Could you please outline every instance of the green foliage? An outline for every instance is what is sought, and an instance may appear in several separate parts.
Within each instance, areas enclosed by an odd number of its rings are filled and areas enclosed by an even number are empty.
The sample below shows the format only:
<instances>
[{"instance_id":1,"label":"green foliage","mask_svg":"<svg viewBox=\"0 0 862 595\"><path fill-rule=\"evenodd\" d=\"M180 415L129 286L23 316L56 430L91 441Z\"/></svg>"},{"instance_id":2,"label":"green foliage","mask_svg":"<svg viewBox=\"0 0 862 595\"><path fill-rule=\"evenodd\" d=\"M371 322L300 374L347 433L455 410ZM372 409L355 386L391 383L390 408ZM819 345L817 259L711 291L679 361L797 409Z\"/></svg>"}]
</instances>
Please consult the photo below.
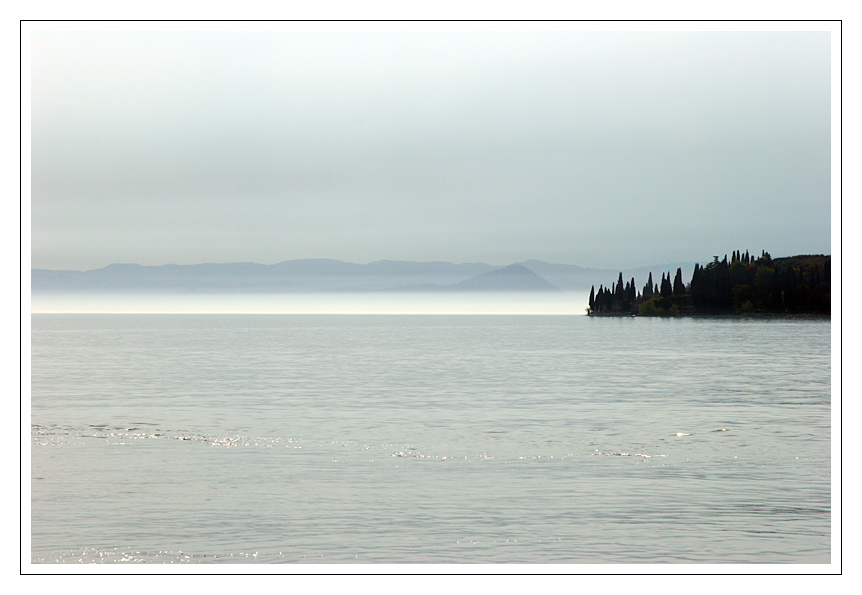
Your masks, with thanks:
<instances>
[{"instance_id":1,"label":"green foliage","mask_svg":"<svg viewBox=\"0 0 862 595\"><path fill-rule=\"evenodd\" d=\"M733 286L752 283L755 267L750 267L739 260L732 262L729 268L729 279L732 287Z\"/></svg>"},{"instance_id":2,"label":"green foliage","mask_svg":"<svg viewBox=\"0 0 862 595\"><path fill-rule=\"evenodd\" d=\"M638 308L638 314L644 316L656 316L660 315L665 312L657 307L655 299L650 299L646 301L641 303Z\"/></svg>"},{"instance_id":3,"label":"green foliage","mask_svg":"<svg viewBox=\"0 0 862 595\"><path fill-rule=\"evenodd\" d=\"M733 286L733 298L734 308L739 309L745 302L751 302L754 298L754 290L750 285L744 284Z\"/></svg>"}]
</instances>

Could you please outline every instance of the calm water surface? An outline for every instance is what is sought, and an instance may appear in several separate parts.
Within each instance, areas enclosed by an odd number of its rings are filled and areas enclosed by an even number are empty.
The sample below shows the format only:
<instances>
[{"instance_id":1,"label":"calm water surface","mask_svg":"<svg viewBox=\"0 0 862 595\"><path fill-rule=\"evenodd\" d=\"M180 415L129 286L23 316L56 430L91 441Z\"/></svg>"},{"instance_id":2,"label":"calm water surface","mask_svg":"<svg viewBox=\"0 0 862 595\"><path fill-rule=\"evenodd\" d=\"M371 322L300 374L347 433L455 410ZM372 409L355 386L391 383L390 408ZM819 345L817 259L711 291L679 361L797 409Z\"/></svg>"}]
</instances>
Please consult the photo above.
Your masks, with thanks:
<instances>
[{"instance_id":1,"label":"calm water surface","mask_svg":"<svg viewBox=\"0 0 862 595\"><path fill-rule=\"evenodd\" d=\"M32 315L31 562L482 563L801 563L830 561L830 326L829 320L645 319L594 319L581 316L97 315Z\"/></svg>"}]
</instances>

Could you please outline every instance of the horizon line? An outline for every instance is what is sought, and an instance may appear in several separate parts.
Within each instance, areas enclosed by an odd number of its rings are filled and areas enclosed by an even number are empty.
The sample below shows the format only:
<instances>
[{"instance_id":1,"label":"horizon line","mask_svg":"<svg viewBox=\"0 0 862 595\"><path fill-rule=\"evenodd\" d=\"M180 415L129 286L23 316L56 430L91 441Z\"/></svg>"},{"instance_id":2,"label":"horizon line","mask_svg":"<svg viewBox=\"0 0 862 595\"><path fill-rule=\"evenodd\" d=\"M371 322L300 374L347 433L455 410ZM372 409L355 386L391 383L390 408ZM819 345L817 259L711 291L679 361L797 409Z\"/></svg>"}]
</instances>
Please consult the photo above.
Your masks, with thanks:
<instances>
[{"instance_id":1,"label":"horizon line","mask_svg":"<svg viewBox=\"0 0 862 595\"><path fill-rule=\"evenodd\" d=\"M333 262L361 266L366 266L383 263L436 264L448 264L458 266L481 265L502 268L534 262L552 266L573 266L587 270L606 271L633 269L674 264L692 264L701 262L697 260L673 260L634 265L590 266L566 262L552 262L534 258L515 261L504 264L494 264L483 261L463 261L459 262L442 260L403 260L387 258L364 262L357 262L325 257L285 259L270 264L254 261L206 261L183 264L173 262L158 264L143 264L136 262L124 262L116 261L100 267L82 269L62 268L30 267L30 271L77 272L89 272L101 270L113 266L135 266L151 268L168 267L185 267L209 265L255 265L268 267L295 262ZM792 256L800 256L803 254L796 254ZM708 263L711 259L703 261Z\"/></svg>"}]
</instances>

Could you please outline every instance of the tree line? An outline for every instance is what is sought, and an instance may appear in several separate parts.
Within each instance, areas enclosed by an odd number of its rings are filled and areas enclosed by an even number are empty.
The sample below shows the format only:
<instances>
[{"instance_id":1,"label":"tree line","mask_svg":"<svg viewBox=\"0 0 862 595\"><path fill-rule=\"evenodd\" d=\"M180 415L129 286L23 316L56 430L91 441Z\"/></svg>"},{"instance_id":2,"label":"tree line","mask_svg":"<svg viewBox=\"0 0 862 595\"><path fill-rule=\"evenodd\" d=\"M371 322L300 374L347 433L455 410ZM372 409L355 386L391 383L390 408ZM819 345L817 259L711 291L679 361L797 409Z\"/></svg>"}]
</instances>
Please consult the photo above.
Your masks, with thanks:
<instances>
[{"instance_id":1,"label":"tree line","mask_svg":"<svg viewBox=\"0 0 862 595\"><path fill-rule=\"evenodd\" d=\"M690 282L686 285L682 279L682 271L679 267L674 276L663 273L660 282L654 282L651 272L643 288L638 289L634 278L624 282L622 274L608 287L591 288L588 311L590 315L635 315L723 314L727 313L750 314L758 313L831 314L831 257L827 255L804 255L774 259L764 250L760 257L754 258L747 251L733 251L729 261L727 255L720 261L716 255L713 261L705 266L695 264Z\"/></svg>"}]
</instances>

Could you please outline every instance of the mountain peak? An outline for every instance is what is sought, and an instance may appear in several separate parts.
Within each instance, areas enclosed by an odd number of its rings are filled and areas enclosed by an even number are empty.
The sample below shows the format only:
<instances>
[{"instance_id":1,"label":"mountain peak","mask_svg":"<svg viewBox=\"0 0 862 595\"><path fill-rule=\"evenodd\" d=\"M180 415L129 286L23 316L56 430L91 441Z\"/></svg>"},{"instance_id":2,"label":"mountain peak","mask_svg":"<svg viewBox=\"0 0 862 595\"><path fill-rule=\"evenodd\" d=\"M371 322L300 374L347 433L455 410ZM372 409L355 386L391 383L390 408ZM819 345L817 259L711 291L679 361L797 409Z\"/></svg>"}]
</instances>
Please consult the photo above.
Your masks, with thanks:
<instances>
[{"instance_id":1,"label":"mountain peak","mask_svg":"<svg viewBox=\"0 0 862 595\"><path fill-rule=\"evenodd\" d=\"M481 274L457 284L455 288L465 290L492 290L525 291L560 291L558 288L523 265L513 264Z\"/></svg>"}]
</instances>

